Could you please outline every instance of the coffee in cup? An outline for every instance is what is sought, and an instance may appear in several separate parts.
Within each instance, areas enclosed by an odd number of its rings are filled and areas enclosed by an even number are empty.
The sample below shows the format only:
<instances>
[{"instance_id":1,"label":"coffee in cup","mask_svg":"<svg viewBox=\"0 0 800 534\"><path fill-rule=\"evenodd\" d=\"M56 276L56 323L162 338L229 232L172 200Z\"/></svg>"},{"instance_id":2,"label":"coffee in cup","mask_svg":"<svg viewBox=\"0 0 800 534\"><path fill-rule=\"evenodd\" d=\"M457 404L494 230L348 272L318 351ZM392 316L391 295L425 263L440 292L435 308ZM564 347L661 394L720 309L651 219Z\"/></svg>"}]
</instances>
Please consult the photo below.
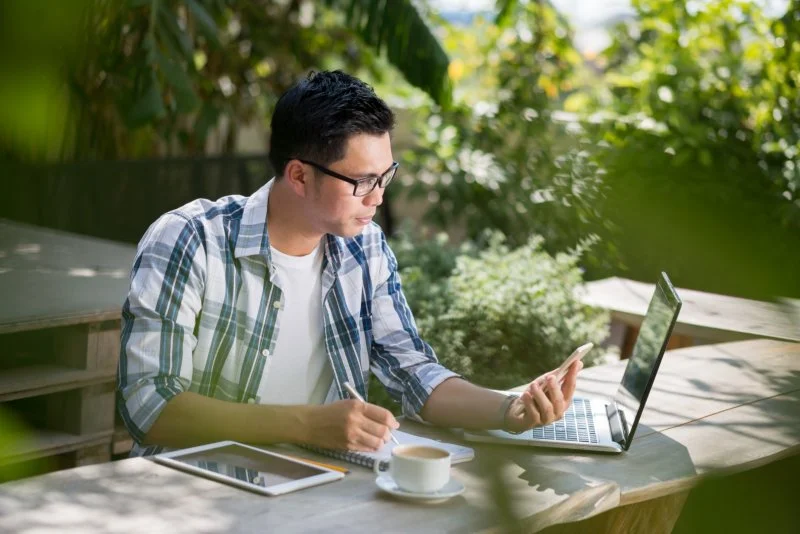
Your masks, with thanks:
<instances>
[{"instance_id":1,"label":"coffee in cup","mask_svg":"<svg viewBox=\"0 0 800 534\"><path fill-rule=\"evenodd\" d=\"M414 493L433 493L446 485L450 478L451 455L448 451L434 446L414 445L401 445L393 448L390 460L389 472L397 485L402 490ZM381 474L380 462L375 463L375 472Z\"/></svg>"}]
</instances>

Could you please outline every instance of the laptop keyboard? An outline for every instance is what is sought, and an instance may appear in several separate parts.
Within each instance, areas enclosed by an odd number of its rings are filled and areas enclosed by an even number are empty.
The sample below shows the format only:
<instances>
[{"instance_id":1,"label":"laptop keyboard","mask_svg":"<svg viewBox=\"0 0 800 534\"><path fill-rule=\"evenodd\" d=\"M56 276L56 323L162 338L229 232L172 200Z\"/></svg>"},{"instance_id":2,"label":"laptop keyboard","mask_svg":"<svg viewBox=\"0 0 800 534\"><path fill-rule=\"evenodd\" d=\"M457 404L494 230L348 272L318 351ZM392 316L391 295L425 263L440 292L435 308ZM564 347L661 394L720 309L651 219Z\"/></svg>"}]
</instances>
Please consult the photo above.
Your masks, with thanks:
<instances>
[{"instance_id":1,"label":"laptop keyboard","mask_svg":"<svg viewBox=\"0 0 800 534\"><path fill-rule=\"evenodd\" d=\"M531 432L534 439L558 441L567 441L579 443L598 443L590 400L583 398L574 398L563 418L549 425L533 428Z\"/></svg>"}]
</instances>

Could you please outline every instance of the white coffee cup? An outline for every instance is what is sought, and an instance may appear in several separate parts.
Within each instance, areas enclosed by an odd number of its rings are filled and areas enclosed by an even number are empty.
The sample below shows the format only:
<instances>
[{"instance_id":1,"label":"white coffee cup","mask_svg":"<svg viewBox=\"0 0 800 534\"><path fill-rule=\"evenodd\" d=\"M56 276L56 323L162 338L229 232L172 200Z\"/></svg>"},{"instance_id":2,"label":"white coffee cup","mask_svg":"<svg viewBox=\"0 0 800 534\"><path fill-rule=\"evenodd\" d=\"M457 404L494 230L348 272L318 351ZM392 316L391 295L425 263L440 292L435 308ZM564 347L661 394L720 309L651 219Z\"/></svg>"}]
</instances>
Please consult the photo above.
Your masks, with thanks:
<instances>
[{"instance_id":1,"label":"white coffee cup","mask_svg":"<svg viewBox=\"0 0 800 534\"><path fill-rule=\"evenodd\" d=\"M432 493L444 487L450 479L451 456L449 452L443 449L431 446L415 445L401 445L394 447L390 460L389 472L399 488L412 493ZM377 474L382 474L380 463L376 461L374 469Z\"/></svg>"}]
</instances>

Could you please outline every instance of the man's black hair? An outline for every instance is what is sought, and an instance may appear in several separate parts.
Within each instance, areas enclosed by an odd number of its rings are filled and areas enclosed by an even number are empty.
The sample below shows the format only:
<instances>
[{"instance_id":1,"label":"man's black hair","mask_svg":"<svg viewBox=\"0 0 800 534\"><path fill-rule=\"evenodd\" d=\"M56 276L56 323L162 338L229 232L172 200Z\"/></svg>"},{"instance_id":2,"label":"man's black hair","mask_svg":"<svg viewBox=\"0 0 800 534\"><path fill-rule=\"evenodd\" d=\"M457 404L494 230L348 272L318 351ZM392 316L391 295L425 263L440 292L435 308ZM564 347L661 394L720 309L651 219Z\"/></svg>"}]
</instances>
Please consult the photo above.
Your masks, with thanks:
<instances>
[{"instance_id":1,"label":"man's black hair","mask_svg":"<svg viewBox=\"0 0 800 534\"><path fill-rule=\"evenodd\" d=\"M325 166L344 158L347 140L355 134L381 135L391 131L394 125L394 115L385 102L377 96L372 88L362 81L340 70L311 73L281 96L276 105L272 118L269 157L277 176L282 176L288 161L294 158L303 158Z\"/></svg>"}]
</instances>

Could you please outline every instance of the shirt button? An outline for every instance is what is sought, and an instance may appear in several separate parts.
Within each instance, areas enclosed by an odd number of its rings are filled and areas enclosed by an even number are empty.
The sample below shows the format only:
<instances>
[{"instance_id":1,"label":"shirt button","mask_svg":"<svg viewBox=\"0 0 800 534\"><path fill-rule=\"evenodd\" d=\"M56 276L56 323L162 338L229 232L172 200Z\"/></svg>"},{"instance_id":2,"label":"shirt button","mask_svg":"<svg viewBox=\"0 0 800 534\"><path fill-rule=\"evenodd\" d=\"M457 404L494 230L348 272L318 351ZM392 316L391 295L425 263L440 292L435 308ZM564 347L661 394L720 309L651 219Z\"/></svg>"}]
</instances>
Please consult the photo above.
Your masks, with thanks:
<instances>
[{"instance_id":1,"label":"shirt button","mask_svg":"<svg viewBox=\"0 0 800 534\"><path fill-rule=\"evenodd\" d=\"M261 352L262 356L266 357L270 355L270 353L268 349L263 349Z\"/></svg>"},{"instance_id":2,"label":"shirt button","mask_svg":"<svg viewBox=\"0 0 800 534\"><path fill-rule=\"evenodd\" d=\"M281 303L280 301L276 301L273 303L273 307L277 309L281 307Z\"/></svg>"},{"instance_id":3,"label":"shirt button","mask_svg":"<svg viewBox=\"0 0 800 534\"><path fill-rule=\"evenodd\" d=\"M256 400L255 398L249 398L248 400L247 398L247 403L250 404L255 404Z\"/></svg>"}]
</instances>

